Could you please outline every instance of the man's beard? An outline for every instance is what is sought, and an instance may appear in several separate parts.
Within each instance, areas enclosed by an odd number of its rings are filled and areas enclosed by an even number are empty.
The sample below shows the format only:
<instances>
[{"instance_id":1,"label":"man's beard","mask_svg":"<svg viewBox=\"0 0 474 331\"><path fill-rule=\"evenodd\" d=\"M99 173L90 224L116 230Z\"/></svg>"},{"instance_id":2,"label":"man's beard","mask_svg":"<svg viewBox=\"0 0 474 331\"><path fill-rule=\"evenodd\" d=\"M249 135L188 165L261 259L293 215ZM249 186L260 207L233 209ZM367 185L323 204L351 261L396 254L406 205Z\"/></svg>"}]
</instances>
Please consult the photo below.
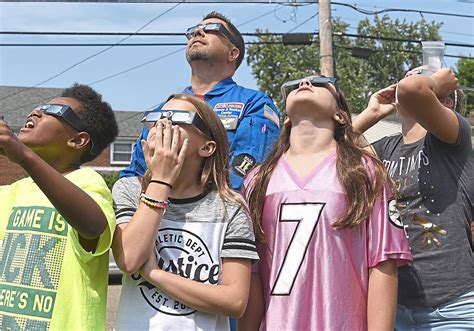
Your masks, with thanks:
<instances>
[{"instance_id":1,"label":"man's beard","mask_svg":"<svg viewBox=\"0 0 474 331\"><path fill-rule=\"evenodd\" d=\"M186 53L186 58L189 64L190 63L193 61L208 61L209 59L209 55L208 53L204 51L194 50Z\"/></svg>"}]
</instances>

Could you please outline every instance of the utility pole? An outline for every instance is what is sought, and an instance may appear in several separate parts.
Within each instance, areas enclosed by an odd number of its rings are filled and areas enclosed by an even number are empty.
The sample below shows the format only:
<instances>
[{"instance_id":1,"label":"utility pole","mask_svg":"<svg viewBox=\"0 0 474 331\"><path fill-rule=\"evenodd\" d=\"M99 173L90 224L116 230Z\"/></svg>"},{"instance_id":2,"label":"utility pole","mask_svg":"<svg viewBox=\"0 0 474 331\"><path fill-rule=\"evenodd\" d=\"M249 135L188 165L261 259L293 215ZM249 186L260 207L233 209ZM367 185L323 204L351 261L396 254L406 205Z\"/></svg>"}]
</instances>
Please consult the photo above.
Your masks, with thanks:
<instances>
[{"instance_id":1,"label":"utility pole","mask_svg":"<svg viewBox=\"0 0 474 331\"><path fill-rule=\"evenodd\" d=\"M330 0L319 0L319 27L320 49L320 66L321 74L327 76L333 77L334 75L333 45L332 36L331 8L330 4Z\"/></svg>"}]
</instances>

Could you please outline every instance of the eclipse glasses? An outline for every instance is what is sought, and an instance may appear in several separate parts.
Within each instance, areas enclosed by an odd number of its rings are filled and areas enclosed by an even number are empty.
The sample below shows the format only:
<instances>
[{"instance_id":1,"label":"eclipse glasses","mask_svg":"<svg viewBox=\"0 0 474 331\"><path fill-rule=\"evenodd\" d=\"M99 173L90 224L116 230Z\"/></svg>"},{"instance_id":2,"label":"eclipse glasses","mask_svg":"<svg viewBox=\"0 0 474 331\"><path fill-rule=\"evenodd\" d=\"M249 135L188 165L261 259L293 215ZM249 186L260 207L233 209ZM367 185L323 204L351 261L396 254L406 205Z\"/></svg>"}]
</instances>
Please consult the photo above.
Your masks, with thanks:
<instances>
[{"instance_id":1,"label":"eclipse glasses","mask_svg":"<svg viewBox=\"0 0 474 331\"><path fill-rule=\"evenodd\" d=\"M90 133L86 129L82 121L76 113L70 106L61 104L44 104L46 105L39 106L34 109L35 110L43 112L45 114L54 116L62 118L63 120L75 129L80 132L85 132L89 133L91 145L89 152L92 155L96 155L96 152L94 150L94 142Z\"/></svg>"},{"instance_id":2,"label":"eclipse glasses","mask_svg":"<svg viewBox=\"0 0 474 331\"><path fill-rule=\"evenodd\" d=\"M82 131L87 132L83 124L81 119L79 117L70 106L66 105L58 104L47 104L34 108L37 110L49 115L60 117L71 126L77 130L77 131L82 132Z\"/></svg>"},{"instance_id":3,"label":"eclipse glasses","mask_svg":"<svg viewBox=\"0 0 474 331\"><path fill-rule=\"evenodd\" d=\"M214 31L218 32L222 34L235 46L238 44L235 37L232 35L222 23L207 23L205 24L199 24L195 26L188 28L185 34L187 39L190 40L195 34L198 29L202 29L205 33L209 32Z\"/></svg>"},{"instance_id":4,"label":"eclipse glasses","mask_svg":"<svg viewBox=\"0 0 474 331\"><path fill-rule=\"evenodd\" d=\"M336 83L336 77L316 76L311 76L295 80L285 82L281 87L281 93L284 101L287 97L293 90L298 88L303 80L307 79L314 86L323 86L327 84L331 84L335 87L336 93L335 97L337 101L339 108L343 108L340 99L340 93L338 85Z\"/></svg>"},{"instance_id":5,"label":"eclipse glasses","mask_svg":"<svg viewBox=\"0 0 474 331\"><path fill-rule=\"evenodd\" d=\"M141 121L144 126L150 129L154 126L156 122L162 119L166 118L174 124L186 124L195 126L197 128L208 137L212 138L213 136L209 128L197 113L192 111L180 110L171 110L153 111L154 110L145 112L143 117Z\"/></svg>"}]
</instances>

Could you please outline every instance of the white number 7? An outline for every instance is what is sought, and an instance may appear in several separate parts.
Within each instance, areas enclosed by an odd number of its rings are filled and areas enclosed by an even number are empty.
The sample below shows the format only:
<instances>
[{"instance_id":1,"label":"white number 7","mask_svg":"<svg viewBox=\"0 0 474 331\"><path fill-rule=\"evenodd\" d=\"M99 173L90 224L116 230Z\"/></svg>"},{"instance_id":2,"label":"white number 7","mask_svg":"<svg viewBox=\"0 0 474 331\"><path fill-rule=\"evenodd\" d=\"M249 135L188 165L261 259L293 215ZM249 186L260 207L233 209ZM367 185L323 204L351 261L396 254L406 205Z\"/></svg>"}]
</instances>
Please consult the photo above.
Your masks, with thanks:
<instances>
[{"instance_id":1,"label":"white number 7","mask_svg":"<svg viewBox=\"0 0 474 331\"><path fill-rule=\"evenodd\" d=\"M292 237L274 284L271 295L289 295L291 291L307 250L315 229L319 221L320 215L326 203L283 203L281 207L279 222L299 222Z\"/></svg>"}]
</instances>

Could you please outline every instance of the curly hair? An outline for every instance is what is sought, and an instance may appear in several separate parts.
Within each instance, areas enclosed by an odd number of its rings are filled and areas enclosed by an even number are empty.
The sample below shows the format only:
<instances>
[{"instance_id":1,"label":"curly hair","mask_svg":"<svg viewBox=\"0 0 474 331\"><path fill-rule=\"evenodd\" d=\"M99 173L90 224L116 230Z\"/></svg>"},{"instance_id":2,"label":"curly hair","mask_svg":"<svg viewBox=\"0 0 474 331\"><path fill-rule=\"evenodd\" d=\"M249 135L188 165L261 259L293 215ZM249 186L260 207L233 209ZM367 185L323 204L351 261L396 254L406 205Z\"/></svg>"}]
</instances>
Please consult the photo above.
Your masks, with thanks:
<instances>
[{"instance_id":1,"label":"curly hair","mask_svg":"<svg viewBox=\"0 0 474 331\"><path fill-rule=\"evenodd\" d=\"M93 160L110 144L114 141L118 134L118 128L114 113L110 104L102 100L102 95L97 92L89 86L76 83L62 92L61 97L65 97L72 98L78 101L81 105L77 114L83 123L86 131L90 136L91 142L90 146L86 153L83 153L80 160L81 164Z\"/></svg>"}]
</instances>

